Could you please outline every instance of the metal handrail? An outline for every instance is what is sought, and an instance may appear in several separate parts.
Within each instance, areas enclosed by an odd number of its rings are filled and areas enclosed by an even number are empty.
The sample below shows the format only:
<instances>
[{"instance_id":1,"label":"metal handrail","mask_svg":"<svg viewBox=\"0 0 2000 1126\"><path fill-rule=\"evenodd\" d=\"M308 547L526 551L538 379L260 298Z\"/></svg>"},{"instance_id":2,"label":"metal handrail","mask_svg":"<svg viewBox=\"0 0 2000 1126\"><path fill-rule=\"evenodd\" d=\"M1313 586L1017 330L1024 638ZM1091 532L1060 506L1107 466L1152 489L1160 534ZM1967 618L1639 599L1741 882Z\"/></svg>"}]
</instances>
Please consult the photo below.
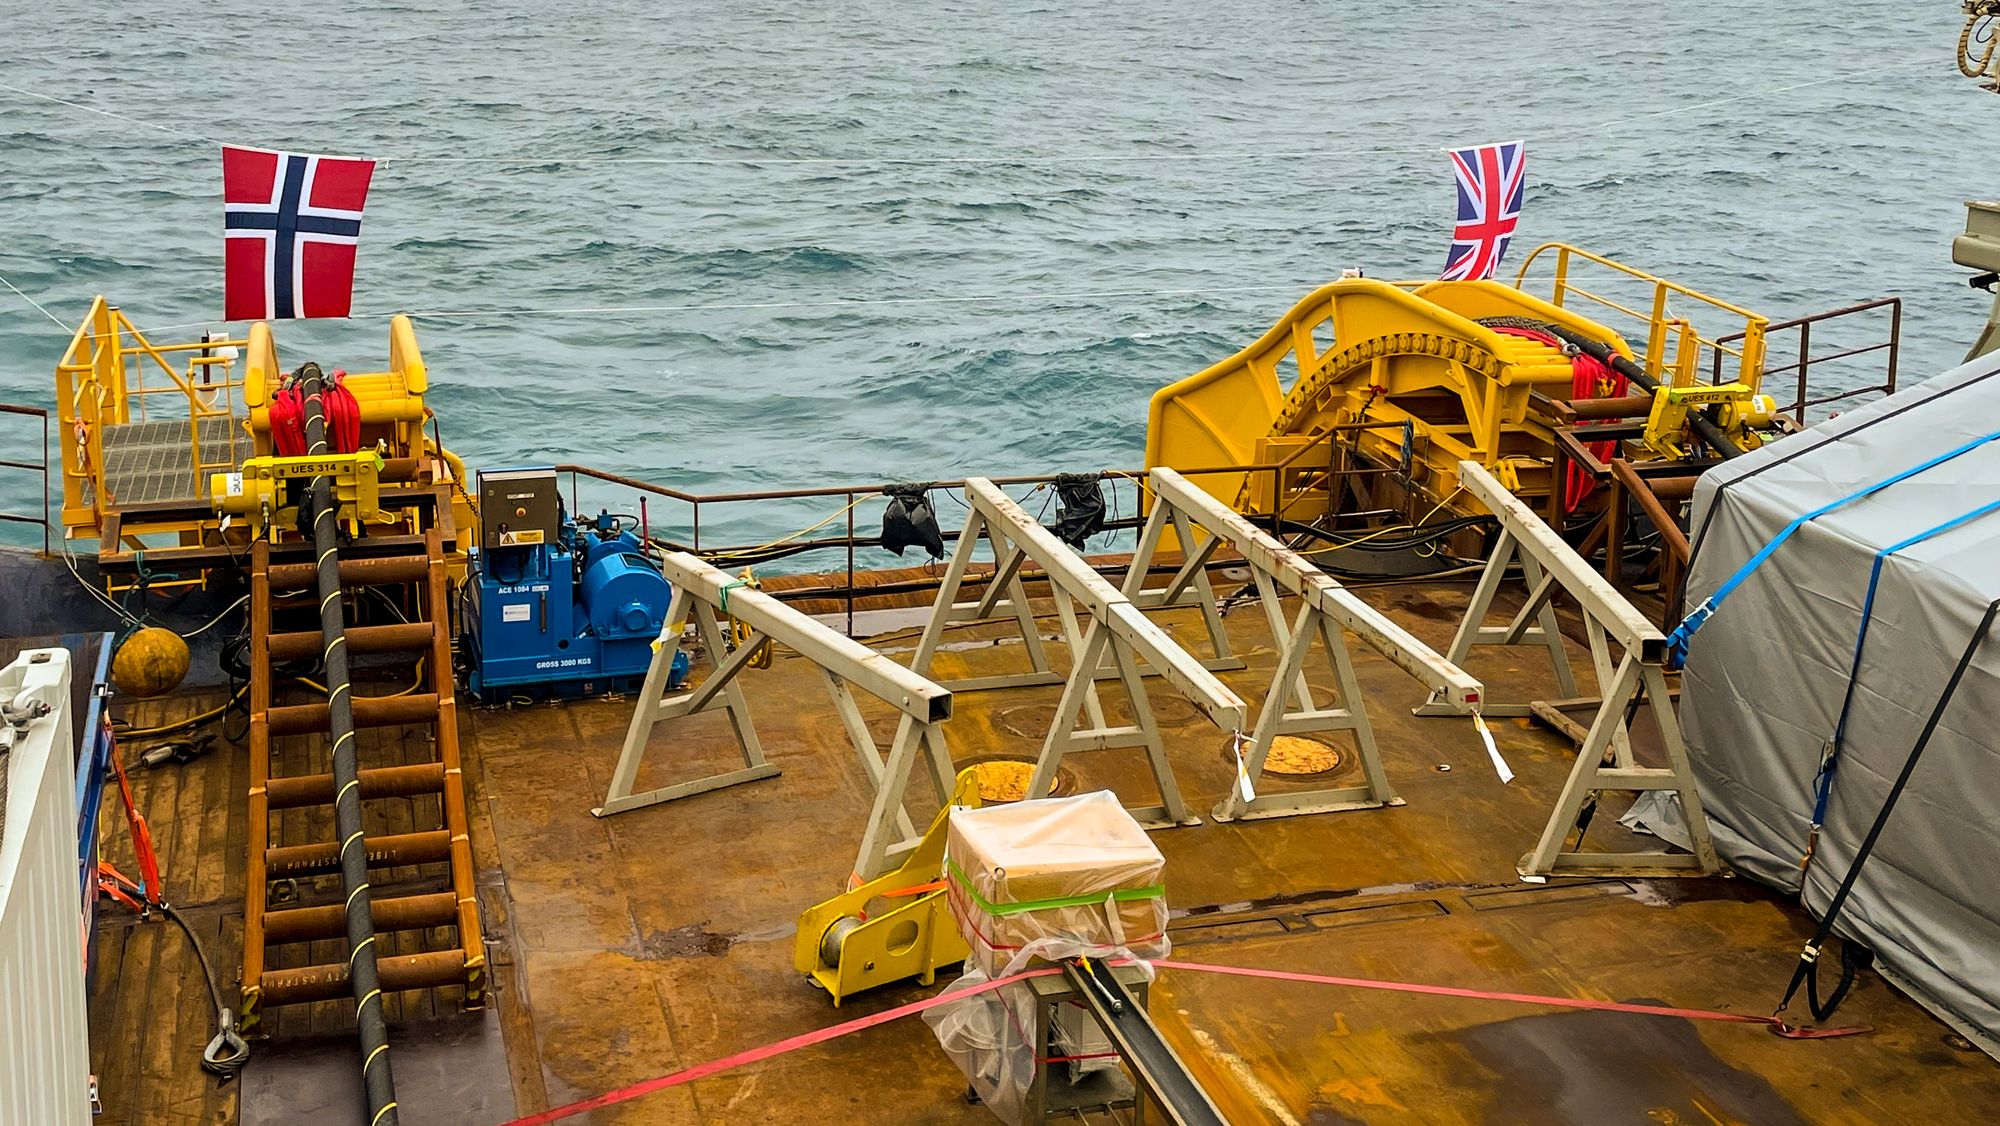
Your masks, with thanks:
<instances>
[{"instance_id":1,"label":"metal handrail","mask_svg":"<svg viewBox=\"0 0 2000 1126\"><path fill-rule=\"evenodd\" d=\"M670 546L698 555L737 555L764 545L730 545L704 548L702 541L702 508L725 504L827 497L844 501L845 534L825 539L792 541L790 546L805 551L844 548L846 553L844 600L851 633L855 599L857 508L860 502L882 493L895 482L699 494L582 464L558 463L553 470L570 476L570 505L572 512L582 512L577 478L586 478L690 506L690 543ZM1184 476L1272 472L1276 483L1282 485L1283 474L1308 452L1344 433L1381 429L1409 429L1405 421L1340 423L1277 461L1244 465L1197 467L1177 470ZM1096 473L1098 481L1130 480L1143 496L1146 488L1145 469L1105 469ZM1056 482L1063 474L1038 474L984 478L996 485L1043 485ZM1136 518L1105 522L1107 531L1136 530L1142 522ZM962 480L925 482L933 489L963 490L966 482ZM1394 468L1345 470L1348 476L1398 473ZM1281 487L1276 493L1282 518L1284 493ZM1408 476L1407 460L1400 472ZM943 530L948 540L956 533Z\"/></svg>"},{"instance_id":2,"label":"metal handrail","mask_svg":"<svg viewBox=\"0 0 2000 1126\"><path fill-rule=\"evenodd\" d=\"M115 501L104 489L103 429L133 421L134 405L140 422L148 419L153 398L163 395L184 401L190 426L189 447L197 491L204 470L221 464L203 460L198 422L202 419L234 416L240 380L235 378L233 361L216 350L244 347L248 341L232 338L169 344L153 344L121 309L98 296L78 326L55 371L56 395L61 426L64 527L97 529L102 527L108 503ZM171 381L165 386L147 386L147 367L156 365ZM185 372L174 361L186 352Z\"/></svg>"},{"instance_id":3,"label":"metal handrail","mask_svg":"<svg viewBox=\"0 0 2000 1126\"><path fill-rule=\"evenodd\" d=\"M0 468L40 473L41 514L38 521L33 515L0 511L0 522L21 523L40 523L43 536L42 555L50 554L50 520L48 451L49 445L49 411L42 408L23 405L0 403L0 414L39 418L42 431L39 463L11 458L0 459Z\"/></svg>"},{"instance_id":4,"label":"metal handrail","mask_svg":"<svg viewBox=\"0 0 2000 1126\"><path fill-rule=\"evenodd\" d=\"M1804 426L1806 408L1828 404L1875 392L1891 394L1895 391L1898 377L1902 304L1900 297L1886 297L1771 324L1765 327L1766 340L1771 334L1795 330L1799 333L1798 361L1779 370L1797 372L1797 380L1794 401L1781 409ZM1811 331L1814 324L1882 308L1890 309L1889 337L1881 342L1817 357L1811 354ZM1886 350L1886 379L1881 383L1815 398L1809 397L1810 368L1815 365ZM1723 383L1719 354L1711 371L1712 382ZM1733 335L1718 338L1717 345L1741 338Z\"/></svg>"},{"instance_id":5,"label":"metal handrail","mask_svg":"<svg viewBox=\"0 0 2000 1126\"><path fill-rule=\"evenodd\" d=\"M1523 261L1514 283L1516 289L1526 289L1529 271L1544 252L1554 250L1556 259L1550 302L1564 308L1566 297L1573 295L1621 313L1647 324L1646 367L1649 374L1657 377L1671 366L1667 353L1671 326L1687 323L1668 314L1667 303L1670 295L1679 295L1745 322L1743 331L1711 339L1687 329L1696 348L1714 350L1718 366L1725 351L1739 359L1739 379L1758 388L1763 374L1768 317L1705 293L1568 244L1552 242L1538 247ZM1653 298L1650 313L1627 306L1570 281L1571 260L1577 258L1651 285ZM1725 349L1725 342L1741 341L1741 350Z\"/></svg>"}]
</instances>

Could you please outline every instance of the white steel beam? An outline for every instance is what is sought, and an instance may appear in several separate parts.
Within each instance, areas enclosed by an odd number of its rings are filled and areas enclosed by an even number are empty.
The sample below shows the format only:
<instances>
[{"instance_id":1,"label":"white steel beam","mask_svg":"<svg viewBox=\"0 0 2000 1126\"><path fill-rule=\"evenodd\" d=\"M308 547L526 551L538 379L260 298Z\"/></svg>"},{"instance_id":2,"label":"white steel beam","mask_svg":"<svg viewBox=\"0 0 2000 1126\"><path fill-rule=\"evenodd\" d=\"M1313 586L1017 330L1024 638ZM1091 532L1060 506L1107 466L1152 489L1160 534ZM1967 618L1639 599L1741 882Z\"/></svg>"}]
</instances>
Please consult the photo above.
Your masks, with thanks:
<instances>
[{"instance_id":1,"label":"white steel beam","mask_svg":"<svg viewBox=\"0 0 2000 1126\"><path fill-rule=\"evenodd\" d=\"M1159 500L1195 517L1196 522L1230 544L1252 566L1274 576L1286 589L1325 614L1423 684L1435 696L1466 707L1478 706L1483 692L1483 684L1365 602L1277 538L1259 528L1172 469L1157 466L1151 470L1149 486Z\"/></svg>"},{"instance_id":2,"label":"white steel beam","mask_svg":"<svg viewBox=\"0 0 2000 1126\"><path fill-rule=\"evenodd\" d=\"M968 478L964 489L969 503L980 516L1001 529L1004 538L1042 568L1047 579L1164 676L1173 687L1200 710L1222 731L1241 731L1247 712L1244 702L1195 658L1149 619L1127 597L986 478Z\"/></svg>"},{"instance_id":3,"label":"white steel beam","mask_svg":"<svg viewBox=\"0 0 2000 1126\"><path fill-rule=\"evenodd\" d=\"M907 668L689 554L673 552L661 558L661 571L670 583L801 654L824 669L857 686L922 723L936 723L952 715L952 693Z\"/></svg>"}]
</instances>

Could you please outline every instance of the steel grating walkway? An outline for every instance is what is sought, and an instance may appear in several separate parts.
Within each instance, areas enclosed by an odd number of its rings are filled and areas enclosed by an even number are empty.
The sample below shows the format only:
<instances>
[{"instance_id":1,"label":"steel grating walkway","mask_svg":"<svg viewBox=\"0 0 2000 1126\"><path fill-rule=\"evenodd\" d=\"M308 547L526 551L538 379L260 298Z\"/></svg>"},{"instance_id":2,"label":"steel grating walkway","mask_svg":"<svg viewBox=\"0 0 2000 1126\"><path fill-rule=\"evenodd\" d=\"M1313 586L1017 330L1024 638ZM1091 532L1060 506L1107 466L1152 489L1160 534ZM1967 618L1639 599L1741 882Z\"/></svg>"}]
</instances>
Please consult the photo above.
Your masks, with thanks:
<instances>
[{"instance_id":1,"label":"steel grating walkway","mask_svg":"<svg viewBox=\"0 0 2000 1126\"><path fill-rule=\"evenodd\" d=\"M252 442L239 416L219 415L192 420L184 419L139 422L105 427L103 434L104 467L103 478L111 505L144 504L202 499L207 496L207 473L237 468L252 452ZM191 425L199 445L200 473L195 463L196 443L190 441Z\"/></svg>"}]
</instances>

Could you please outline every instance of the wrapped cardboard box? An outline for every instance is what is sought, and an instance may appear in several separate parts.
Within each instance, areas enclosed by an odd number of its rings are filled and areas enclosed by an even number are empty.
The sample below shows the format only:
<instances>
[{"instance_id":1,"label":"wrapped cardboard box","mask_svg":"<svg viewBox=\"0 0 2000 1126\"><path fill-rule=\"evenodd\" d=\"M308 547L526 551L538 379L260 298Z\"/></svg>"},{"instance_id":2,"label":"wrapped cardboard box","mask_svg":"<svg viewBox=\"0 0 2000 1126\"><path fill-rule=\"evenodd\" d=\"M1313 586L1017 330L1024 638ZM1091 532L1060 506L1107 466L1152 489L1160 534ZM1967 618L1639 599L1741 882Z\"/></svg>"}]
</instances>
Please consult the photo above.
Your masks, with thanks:
<instances>
[{"instance_id":1,"label":"wrapped cardboard box","mask_svg":"<svg viewBox=\"0 0 2000 1126\"><path fill-rule=\"evenodd\" d=\"M1023 801L975 809L954 809L949 818L947 845L947 896L976 964L991 977L1013 972L1032 958L1052 960L1084 954L1103 957L1122 950L1142 959L1167 956L1163 858L1146 833L1108 790L1064 798Z\"/></svg>"}]
</instances>

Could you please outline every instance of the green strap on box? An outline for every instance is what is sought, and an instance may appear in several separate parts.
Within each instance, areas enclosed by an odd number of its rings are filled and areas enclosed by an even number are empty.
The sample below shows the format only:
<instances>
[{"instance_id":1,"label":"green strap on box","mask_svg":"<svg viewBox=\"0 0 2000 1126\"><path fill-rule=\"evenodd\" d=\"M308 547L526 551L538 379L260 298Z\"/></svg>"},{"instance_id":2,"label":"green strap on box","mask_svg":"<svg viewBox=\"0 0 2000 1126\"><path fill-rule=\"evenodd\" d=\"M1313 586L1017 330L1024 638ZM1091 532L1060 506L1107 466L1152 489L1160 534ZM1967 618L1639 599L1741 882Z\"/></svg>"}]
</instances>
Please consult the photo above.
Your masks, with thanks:
<instances>
[{"instance_id":1,"label":"green strap on box","mask_svg":"<svg viewBox=\"0 0 2000 1126\"><path fill-rule=\"evenodd\" d=\"M1120 902L1162 898L1164 894L1164 886L1159 884L1137 889L1121 889L1106 893L1092 893L1047 899L999 904L993 903L984 898L954 861L947 857L946 864L949 875L983 912L995 916L1007 916L1038 910L1102 904L1108 898Z\"/></svg>"}]
</instances>

